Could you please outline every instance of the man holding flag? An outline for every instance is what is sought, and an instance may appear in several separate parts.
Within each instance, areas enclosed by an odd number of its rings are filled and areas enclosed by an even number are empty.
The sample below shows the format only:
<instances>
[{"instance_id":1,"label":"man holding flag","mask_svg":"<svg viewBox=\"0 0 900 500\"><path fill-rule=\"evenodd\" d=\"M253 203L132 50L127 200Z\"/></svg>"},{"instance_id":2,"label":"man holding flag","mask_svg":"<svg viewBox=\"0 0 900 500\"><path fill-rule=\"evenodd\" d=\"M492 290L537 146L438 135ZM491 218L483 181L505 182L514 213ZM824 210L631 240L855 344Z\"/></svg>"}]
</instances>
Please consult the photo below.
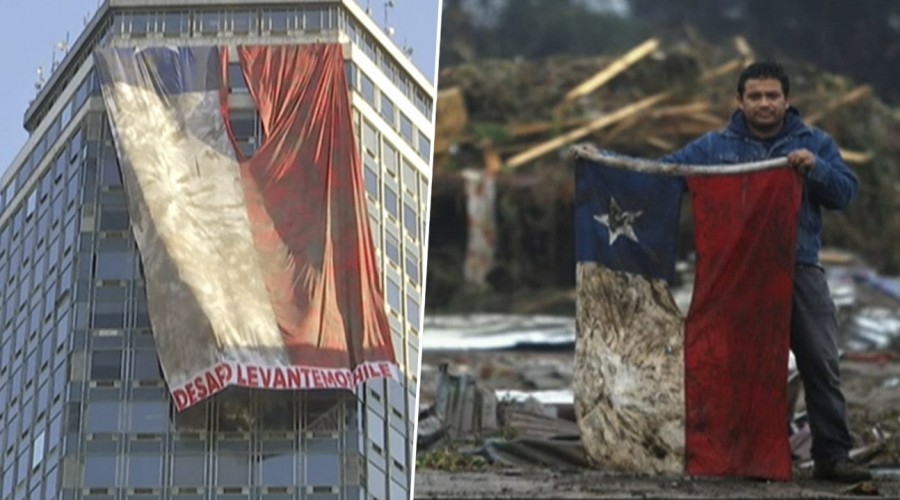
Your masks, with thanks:
<instances>
[{"instance_id":1,"label":"man holding flag","mask_svg":"<svg viewBox=\"0 0 900 500\"><path fill-rule=\"evenodd\" d=\"M737 79L737 108L725 129L708 133L660 160L665 164L702 165L715 169L778 158L791 169L724 176L692 175L687 178L696 224L697 276L691 308L684 328L685 466L688 475L731 475L789 480L791 468L784 418L786 411L786 371L788 346L793 350L803 382L813 440L814 478L852 483L872 478L870 472L849 460L851 444L846 405L840 386L835 309L818 256L821 247L822 209L845 209L857 192L857 179L841 158L837 145L826 133L804 123L798 110L789 104L790 80L780 64L760 61L745 68ZM677 213L685 181L679 177L626 172L585 160L607 161L576 147L578 196L576 217L578 262L598 262L610 270L670 281L673 275ZM658 218L648 211L649 205L665 206ZM615 189L631 185L625 194Z\"/></svg>"}]
</instances>

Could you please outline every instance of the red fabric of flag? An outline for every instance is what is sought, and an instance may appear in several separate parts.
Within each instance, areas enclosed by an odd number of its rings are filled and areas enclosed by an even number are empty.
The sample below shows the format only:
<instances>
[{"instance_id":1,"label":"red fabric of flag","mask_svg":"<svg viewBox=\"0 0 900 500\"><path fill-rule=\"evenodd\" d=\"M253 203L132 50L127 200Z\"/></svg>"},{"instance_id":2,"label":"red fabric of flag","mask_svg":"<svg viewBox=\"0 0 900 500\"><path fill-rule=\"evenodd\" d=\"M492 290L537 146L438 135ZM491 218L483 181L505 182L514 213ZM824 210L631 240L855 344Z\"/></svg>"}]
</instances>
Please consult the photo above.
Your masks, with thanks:
<instances>
[{"instance_id":1,"label":"red fabric of flag","mask_svg":"<svg viewBox=\"0 0 900 500\"><path fill-rule=\"evenodd\" d=\"M264 139L253 155L246 159L237 148L250 223L275 315L292 364L325 367L353 367L365 361L395 361L364 199L360 161L355 144L343 55L339 43L285 46L246 46L238 48L243 73L258 110Z\"/></svg>"},{"instance_id":2,"label":"red fabric of flag","mask_svg":"<svg viewBox=\"0 0 900 500\"><path fill-rule=\"evenodd\" d=\"M685 361L686 471L689 475L739 476L786 480L791 479L791 461L787 430L787 380L797 219L801 195L801 179L794 170L780 170L733 176L691 177L688 182L693 198L697 260L694 293L685 328L684 357Z\"/></svg>"}]
</instances>

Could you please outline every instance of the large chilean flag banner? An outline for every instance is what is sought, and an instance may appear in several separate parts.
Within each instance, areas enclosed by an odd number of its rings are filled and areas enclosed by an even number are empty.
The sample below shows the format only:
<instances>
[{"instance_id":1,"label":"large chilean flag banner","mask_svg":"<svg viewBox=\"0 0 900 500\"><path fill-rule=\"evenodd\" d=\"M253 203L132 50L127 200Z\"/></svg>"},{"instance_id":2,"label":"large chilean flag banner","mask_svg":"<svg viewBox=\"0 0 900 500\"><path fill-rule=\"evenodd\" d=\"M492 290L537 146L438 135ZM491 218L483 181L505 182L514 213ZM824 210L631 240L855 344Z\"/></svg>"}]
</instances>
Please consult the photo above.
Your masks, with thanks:
<instances>
[{"instance_id":1,"label":"large chilean flag banner","mask_svg":"<svg viewBox=\"0 0 900 500\"><path fill-rule=\"evenodd\" d=\"M178 410L186 408L231 385L282 389L348 388L374 377L399 377L366 211L341 47L337 44L238 47L241 68L258 111L264 139L252 157L245 157L234 139L228 119L227 49L207 47L106 48L94 53L128 198L133 232L141 254L151 320L161 365Z\"/></svg>"}]
</instances>

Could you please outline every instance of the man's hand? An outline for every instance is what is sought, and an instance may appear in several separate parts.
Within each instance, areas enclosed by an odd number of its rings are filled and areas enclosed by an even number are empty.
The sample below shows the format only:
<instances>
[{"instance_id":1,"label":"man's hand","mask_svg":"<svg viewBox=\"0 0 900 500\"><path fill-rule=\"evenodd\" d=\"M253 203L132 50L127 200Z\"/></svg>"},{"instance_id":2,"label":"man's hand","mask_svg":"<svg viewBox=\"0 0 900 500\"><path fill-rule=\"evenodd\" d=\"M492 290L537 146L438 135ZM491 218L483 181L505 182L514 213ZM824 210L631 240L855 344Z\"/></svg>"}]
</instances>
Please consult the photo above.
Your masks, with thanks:
<instances>
[{"instance_id":1,"label":"man's hand","mask_svg":"<svg viewBox=\"0 0 900 500\"><path fill-rule=\"evenodd\" d=\"M800 149L790 152L787 157L788 165L802 174L808 174L815 166L816 160L814 155L809 150L803 149Z\"/></svg>"}]
</instances>

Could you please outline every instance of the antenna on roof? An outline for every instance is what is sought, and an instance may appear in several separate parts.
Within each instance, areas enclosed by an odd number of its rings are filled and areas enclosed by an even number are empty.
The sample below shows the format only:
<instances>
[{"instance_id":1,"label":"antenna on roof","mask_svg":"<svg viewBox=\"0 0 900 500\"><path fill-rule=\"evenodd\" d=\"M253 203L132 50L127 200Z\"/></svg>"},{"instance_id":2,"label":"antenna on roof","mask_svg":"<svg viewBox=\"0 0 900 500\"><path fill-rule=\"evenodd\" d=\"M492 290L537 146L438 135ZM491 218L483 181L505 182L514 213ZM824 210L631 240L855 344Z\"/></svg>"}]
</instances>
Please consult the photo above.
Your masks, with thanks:
<instances>
[{"instance_id":1,"label":"antenna on roof","mask_svg":"<svg viewBox=\"0 0 900 500\"><path fill-rule=\"evenodd\" d=\"M58 65L64 57L69 47L68 42L68 31L66 40L61 40L56 43L55 48L52 59L51 71L55 70ZM58 61L56 57L58 51L62 56Z\"/></svg>"},{"instance_id":2,"label":"antenna on roof","mask_svg":"<svg viewBox=\"0 0 900 500\"><path fill-rule=\"evenodd\" d=\"M393 0L385 0L384 5L384 18L385 32L390 36L394 35L395 29L389 25L389 9L394 7L395 5Z\"/></svg>"},{"instance_id":3,"label":"antenna on roof","mask_svg":"<svg viewBox=\"0 0 900 500\"><path fill-rule=\"evenodd\" d=\"M36 95L41 89L45 83L44 69L42 65L39 65L36 70L38 76L37 80L34 85Z\"/></svg>"}]
</instances>

